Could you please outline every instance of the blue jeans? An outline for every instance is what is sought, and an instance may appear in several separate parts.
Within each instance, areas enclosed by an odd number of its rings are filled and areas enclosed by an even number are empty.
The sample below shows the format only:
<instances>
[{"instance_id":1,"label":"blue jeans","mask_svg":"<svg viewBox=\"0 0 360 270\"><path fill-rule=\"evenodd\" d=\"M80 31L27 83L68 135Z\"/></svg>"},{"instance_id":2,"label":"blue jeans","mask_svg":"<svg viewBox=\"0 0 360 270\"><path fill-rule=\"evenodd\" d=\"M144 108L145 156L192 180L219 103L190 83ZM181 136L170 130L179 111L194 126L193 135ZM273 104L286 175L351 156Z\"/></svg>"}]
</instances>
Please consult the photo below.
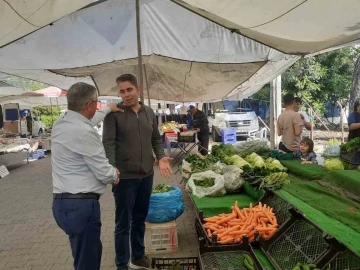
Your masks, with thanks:
<instances>
[{"instance_id":1,"label":"blue jeans","mask_svg":"<svg viewBox=\"0 0 360 270\"><path fill-rule=\"evenodd\" d=\"M102 244L100 238L101 229L100 210L99 200L89 199L62 199L62 200L53 200L53 215L58 225L69 237L72 253L74 260L74 270L99 270L100 268L102 251Z\"/></svg>"},{"instance_id":2,"label":"blue jeans","mask_svg":"<svg viewBox=\"0 0 360 270\"><path fill-rule=\"evenodd\" d=\"M152 175L142 179L121 179L118 186L113 189L116 209L115 224L115 240L116 262L116 266L118 270L127 267L130 259L130 253L129 240L131 243L131 258L135 261L142 259L145 255L144 239L145 231L145 222L148 212L150 197L152 192L153 180L153 175Z\"/></svg>"}]
</instances>

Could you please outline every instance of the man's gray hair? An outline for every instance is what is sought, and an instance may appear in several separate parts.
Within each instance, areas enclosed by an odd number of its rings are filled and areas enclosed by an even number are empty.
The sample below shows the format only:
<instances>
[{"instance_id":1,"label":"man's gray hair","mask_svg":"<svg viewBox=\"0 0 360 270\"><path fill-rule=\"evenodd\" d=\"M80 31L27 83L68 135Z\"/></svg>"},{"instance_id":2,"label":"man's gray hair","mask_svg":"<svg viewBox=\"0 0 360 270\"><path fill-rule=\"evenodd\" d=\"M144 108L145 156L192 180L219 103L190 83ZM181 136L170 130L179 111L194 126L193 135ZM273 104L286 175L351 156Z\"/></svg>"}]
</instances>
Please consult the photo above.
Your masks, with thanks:
<instances>
[{"instance_id":1,"label":"man's gray hair","mask_svg":"<svg viewBox=\"0 0 360 270\"><path fill-rule=\"evenodd\" d=\"M72 85L68 91L67 94L68 109L73 111L80 112L83 108L87 102L96 100L97 96L97 89L93 86L86 83L80 82Z\"/></svg>"}]
</instances>

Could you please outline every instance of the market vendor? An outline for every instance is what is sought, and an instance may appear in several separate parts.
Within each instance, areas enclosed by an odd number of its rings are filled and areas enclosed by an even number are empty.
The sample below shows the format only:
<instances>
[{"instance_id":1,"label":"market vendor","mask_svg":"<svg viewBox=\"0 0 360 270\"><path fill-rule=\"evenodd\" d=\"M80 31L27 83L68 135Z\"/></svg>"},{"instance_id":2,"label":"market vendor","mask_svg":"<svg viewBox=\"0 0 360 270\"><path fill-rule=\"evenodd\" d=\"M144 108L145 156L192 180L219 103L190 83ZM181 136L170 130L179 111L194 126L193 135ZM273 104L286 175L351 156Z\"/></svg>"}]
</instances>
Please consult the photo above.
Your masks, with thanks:
<instances>
[{"instance_id":1,"label":"market vendor","mask_svg":"<svg viewBox=\"0 0 360 270\"><path fill-rule=\"evenodd\" d=\"M208 153L209 139L209 123L207 117L205 113L197 109L194 105L190 105L189 108L188 112L191 114L192 118L191 124L194 130L197 131L198 135L199 136L197 136L201 146L202 146L199 152L203 155L207 155Z\"/></svg>"},{"instance_id":2,"label":"market vendor","mask_svg":"<svg viewBox=\"0 0 360 270\"><path fill-rule=\"evenodd\" d=\"M352 139L360 137L360 100L359 98L355 100L353 112L349 114L348 119L349 130L348 141L349 141Z\"/></svg>"},{"instance_id":3,"label":"market vendor","mask_svg":"<svg viewBox=\"0 0 360 270\"><path fill-rule=\"evenodd\" d=\"M286 94L283 98L283 102L285 109L280 115L278 119L278 124L277 128L278 136L282 136L282 141L279 145L279 149L287 153L294 152L300 148L300 144L302 131L304 123L300 116L300 114L296 112L296 106L295 97L291 94Z\"/></svg>"}]
</instances>

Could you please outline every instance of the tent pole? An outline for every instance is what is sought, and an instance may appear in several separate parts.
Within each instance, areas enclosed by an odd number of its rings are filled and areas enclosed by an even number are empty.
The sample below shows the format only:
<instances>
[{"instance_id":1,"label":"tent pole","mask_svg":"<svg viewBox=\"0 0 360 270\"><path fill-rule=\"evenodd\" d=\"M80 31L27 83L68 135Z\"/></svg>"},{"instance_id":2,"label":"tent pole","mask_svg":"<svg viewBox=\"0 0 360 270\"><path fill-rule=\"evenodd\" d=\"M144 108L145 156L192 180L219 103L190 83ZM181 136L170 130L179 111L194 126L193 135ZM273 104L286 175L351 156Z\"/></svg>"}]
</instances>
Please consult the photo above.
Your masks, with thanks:
<instances>
[{"instance_id":1,"label":"tent pole","mask_svg":"<svg viewBox=\"0 0 360 270\"><path fill-rule=\"evenodd\" d=\"M140 96L140 100L143 104L144 102L143 83L142 56L141 42L140 25L140 7L139 0L136 0L136 23L137 35L137 39L138 59L138 73L139 85L141 89Z\"/></svg>"},{"instance_id":2,"label":"tent pole","mask_svg":"<svg viewBox=\"0 0 360 270\"><path fill-rule=\"evenodd\" d=\"M51 126L53 126L53 114L52 105L51 96L50 98L50 103L51 117Z\"/></svg>"},{"instance_id":3,"label":"tent pole","mask_svg":"<svg viewBox=\"0 0 360 270\"><path fill-rule=\"evenodd\" d=\"M151 107L150 96L148 83L146 69L144 64L144 73L146 86L147 94L148 102L148 106Z\"/></svg>"}]
</instances>

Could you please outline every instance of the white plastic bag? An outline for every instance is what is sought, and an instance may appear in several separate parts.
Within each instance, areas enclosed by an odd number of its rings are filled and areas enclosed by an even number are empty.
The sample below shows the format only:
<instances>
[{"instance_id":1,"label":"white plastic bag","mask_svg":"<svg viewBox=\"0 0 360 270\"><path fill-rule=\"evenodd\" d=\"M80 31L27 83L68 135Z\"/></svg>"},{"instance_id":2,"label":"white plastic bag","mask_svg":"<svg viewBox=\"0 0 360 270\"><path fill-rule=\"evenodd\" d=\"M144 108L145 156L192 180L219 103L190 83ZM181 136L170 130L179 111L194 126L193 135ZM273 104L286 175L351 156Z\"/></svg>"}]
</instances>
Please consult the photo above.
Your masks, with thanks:
<instances>
[{"instance_id":1,"label":"white plastic bag","mask_svg":"<svg viewBox=\"0 0 360 270\"><path fill-rule=\"evenodd\" d=\"M213 165L211 169L213 169L211 170L218 174L223 174L222 171L225 166L226 168L226 164L222 163L219 161Z\"/></svg>"},{"instance_id":2,"label":"white plastic bag","mask_svg":"<svg viewBox=\"0 0 360 270\"><path fill-rule=\"evenodd\" d=\"M340 155L340 146L336 144L337 145L334 145L326 147L325 152L324 150L323 156L328 158L335 157L339 157Z\"/></svg>"},{"instance_id":3,"label":"white plastic bag","mask_svg":"<svg viewBox=\"0 0 360 270\"><path fill-rule=\"evenodd\" d=\"M239 167L232 165L228 166L226 166L223 170L223 175L225 182L224 186L227 193L235 193L240 191L244 183L244 179L241 177L241 173L243 172Z\"/></svg>"},{"instance_id":4,"label":"white plastic bag","mask_svg":"<svg viewBox=\"0 0 360 270\"><path fill-rule=\"evenodd\" d=\"M192 194L200 198L205 197L203 196L213 197L217 197L224 196L226 193L224 185L225 183L224 177L221 175L209 170L204 172L196 173L192 174L186 186L187 190L191 192L192 192ZM203 187L195 185L194 179L195 180L199 181L204 180L208 178L213 178L214 180L214 185L210 187Z\"/></svg>"}]
</instances>

